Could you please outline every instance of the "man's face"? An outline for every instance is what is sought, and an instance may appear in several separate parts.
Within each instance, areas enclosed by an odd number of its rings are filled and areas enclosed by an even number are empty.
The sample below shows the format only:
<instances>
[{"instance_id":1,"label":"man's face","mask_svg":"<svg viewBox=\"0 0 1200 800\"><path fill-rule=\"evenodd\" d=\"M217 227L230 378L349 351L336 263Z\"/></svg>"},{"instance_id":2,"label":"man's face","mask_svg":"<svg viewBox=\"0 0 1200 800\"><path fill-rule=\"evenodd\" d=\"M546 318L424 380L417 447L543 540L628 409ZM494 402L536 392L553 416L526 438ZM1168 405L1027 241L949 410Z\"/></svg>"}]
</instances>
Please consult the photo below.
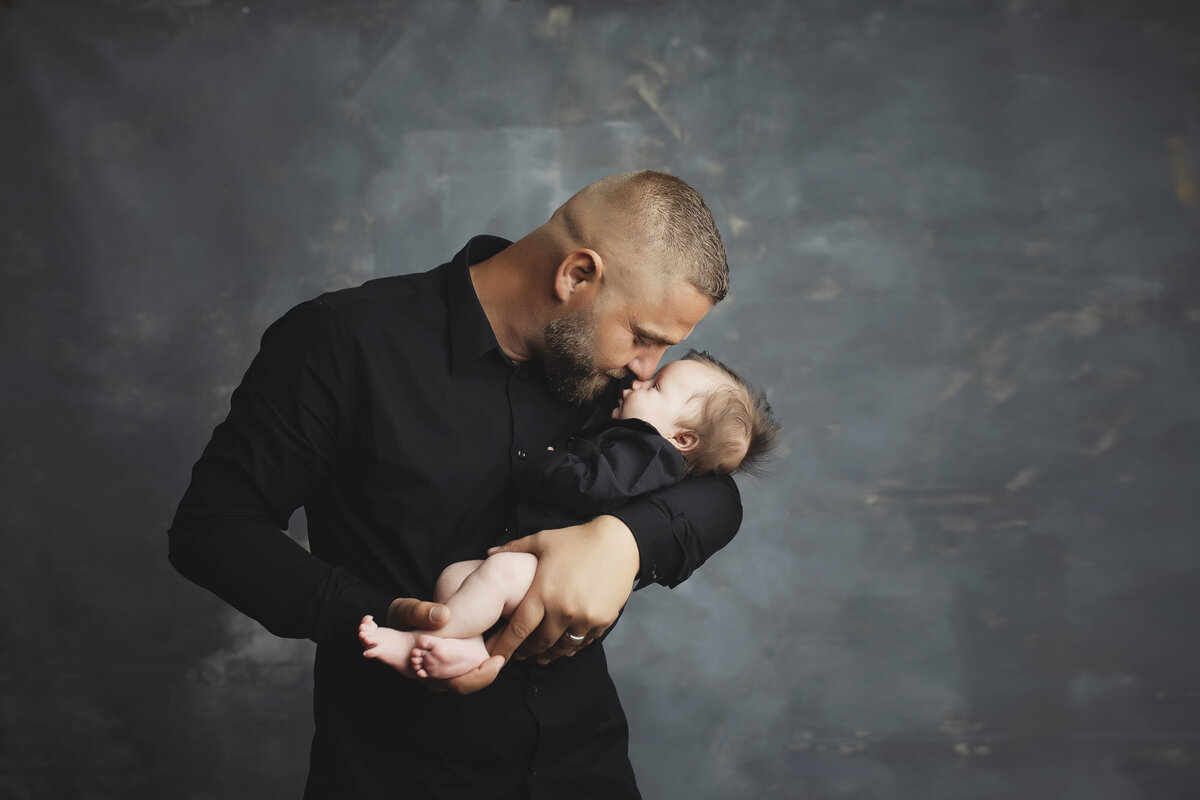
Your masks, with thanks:
<instances>
[{"instance_id":1,"label":"man's face","mask_svg":"<svg viewBox=\"0 0 1200 800\"><path fill-rule=\"evenodd\" d=\"M642 380L653 375L665 350L686 338L711 307L711 301L696 288L682 281L675 281L665 291L657 292L654 300L616 295L597 299L592 306L574 311L545 325L542 358L545 375L559 397L570 402L584 403L597 398L611 381L620 379L631 373Z\"/></svg>"}]
</instances>

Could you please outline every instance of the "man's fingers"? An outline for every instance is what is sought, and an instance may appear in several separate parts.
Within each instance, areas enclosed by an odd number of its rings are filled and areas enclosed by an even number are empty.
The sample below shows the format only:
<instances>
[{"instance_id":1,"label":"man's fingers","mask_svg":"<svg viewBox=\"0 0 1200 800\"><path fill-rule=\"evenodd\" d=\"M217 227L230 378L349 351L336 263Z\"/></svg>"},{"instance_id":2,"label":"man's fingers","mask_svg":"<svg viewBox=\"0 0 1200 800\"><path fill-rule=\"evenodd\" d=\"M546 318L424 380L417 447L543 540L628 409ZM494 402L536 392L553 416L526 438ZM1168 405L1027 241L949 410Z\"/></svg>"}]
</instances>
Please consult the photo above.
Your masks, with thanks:
<instances>
[{"instance_id":1,"label":"man's fingers","mask_svg":"<svg viewBox=\"0 0 1200 800\"><path fill-rule=\"evenodd\" d=\"M494 656L499 655L508 660L522 647L527 638L539 628L545 615L545 610L539 602L527 595L512 615L508 623L491 644L489 652Z\"/></svg>"},{"instance_id":2,"label":"man's fingers","mask_svg":"<svg viewBox=\"0 0 1200 800\"><path fill-rule=\"evenodd\" d=\"M572 656L593 642L601 634L593 634L592 630L584 634L574 634L570 630L566 630L555 644L539 656L537 660L539 664L547 664L556 659L563 656Z\"/></svg>"},{"instance_id":3,"label":"man's fingers","mask_svg":"<svg viewBox=\"0 0 1200 800\"><path fill-rule=\"evenodd\" d=\"M463 675L446 681L446 685L449 690L461 695L471 694L489 686L495 680L506 660L499 656L493 656L475 669Z\"/></svg>"},{"instance_id":4,"label":"man's fingers","mask_svg":"<svg viewBox=\"0 0 1200 800\"><path fill-rule=\"evenodd\" d=\"M532 534L527 536L508 542L503 545L491 548L486 552L489 556L501 552L521 552L530 553L536 556L541 552L540 541L540 534Z\"/></svg>"},{"instance_id":5,"label":"man's fingers","mask_svg":"<svg viewBox=\"0 0 1200 800\"><path fill-rule=\"evenodd\" d=\"M563 637L564 623L560 622L556 623L547 615L536 630L525 639L517 650L515 655L518 659L534 657L539 657L552 650Z\"/></svg>"},{"instance_id":6,"label":"man's fingers","mask_svg":"<svg viewBox=\"0 0 1200 800\"><path fill-rule=\"evenodd\" d=\"M492 657L473 670L453 679L423 678L417 678L425 688L434 693L440 693L448 691L463 695L470 694L485 688L493 682L505 662L501 657Z\"/></svg>"},{"instance_id":7,"label":"man's fingers","mask_svg":"<svg viewBox=\"0 0 1200 800\"><path fill-rule=\"evenodd\" d=\"M489 686L496 678L505 662L505 658L498 656L492 656L477 668L463 675L444 681L441 690L448 690L461 695L471 694Z\"/></svg>"},{"instance_id":8,"label":"man's fingers","mask_svg":"<svg viewBox=\"0 0 1200 800\"><path fill-rule=\"evenodd\" d=\"M596 636L589 636L571 652L566 653L566 657L572 657L590 645L600 637Z\"/></svg>"},{"instance_id":9,"label":"man's fingers","mask_svg":"<svg viewBox=\"0 0 1200 800\"><path fill-rule=\"evenodd\" d=\"M446 606L436 603L410 598L397 598L390 605L387 616L387 627L405 630L411 629L436 630L444 626L449 619L450 613Z\"/></svg>"}]
</instances>

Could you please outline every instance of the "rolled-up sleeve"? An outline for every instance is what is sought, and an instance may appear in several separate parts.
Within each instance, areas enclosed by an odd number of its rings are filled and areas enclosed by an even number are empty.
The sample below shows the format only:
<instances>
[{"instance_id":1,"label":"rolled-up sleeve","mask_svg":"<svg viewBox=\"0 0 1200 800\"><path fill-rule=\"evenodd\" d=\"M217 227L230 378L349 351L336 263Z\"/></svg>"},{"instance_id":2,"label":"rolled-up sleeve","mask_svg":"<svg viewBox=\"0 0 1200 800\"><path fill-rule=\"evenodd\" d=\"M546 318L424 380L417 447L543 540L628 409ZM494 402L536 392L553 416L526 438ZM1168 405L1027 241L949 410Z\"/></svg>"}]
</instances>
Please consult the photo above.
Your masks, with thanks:
<instances>
[{"instance_id":1,"label":"rolled-up sleeve","mask_svg":"<svg viewBox=\"0 0 1200 800\"><path fill-rule=\"evenodd\" d=\"M216 594L278 635L354 647L357 620L366 612L384 618L392 598L343 569L316 558L285 533L290 517L336 468L353 382L354 357L339 332L334 314L318 300L295 307L265 332L260 350L232 397L229 415L217 428L192 472L191 481L168 532L170 561L183 576Z\"/></svg>"}]
</instances>

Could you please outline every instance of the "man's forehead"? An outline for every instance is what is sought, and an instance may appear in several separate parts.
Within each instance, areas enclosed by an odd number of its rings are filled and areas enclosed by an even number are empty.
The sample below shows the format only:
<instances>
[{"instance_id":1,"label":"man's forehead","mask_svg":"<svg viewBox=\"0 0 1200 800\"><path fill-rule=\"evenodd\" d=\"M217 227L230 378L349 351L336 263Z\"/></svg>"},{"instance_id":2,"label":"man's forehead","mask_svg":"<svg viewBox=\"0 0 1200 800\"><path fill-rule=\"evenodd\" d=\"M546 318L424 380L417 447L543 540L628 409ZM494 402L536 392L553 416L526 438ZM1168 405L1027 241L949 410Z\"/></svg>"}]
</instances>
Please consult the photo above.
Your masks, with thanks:
<instances>
[{"instance_id":1,"label":"man's forehead","mask_svg":"<svg viewBox=\"0 0 1200 800\"><path fill-rule=\"evenodd\" d=\"M676 282L656 298L633 303L630 308L630 325L634 332L647 341L668 346L677 344L689 335L694 327L701 321L713 304L710 299L693 286L684 282Z\"/></svg>"}]
</instances>

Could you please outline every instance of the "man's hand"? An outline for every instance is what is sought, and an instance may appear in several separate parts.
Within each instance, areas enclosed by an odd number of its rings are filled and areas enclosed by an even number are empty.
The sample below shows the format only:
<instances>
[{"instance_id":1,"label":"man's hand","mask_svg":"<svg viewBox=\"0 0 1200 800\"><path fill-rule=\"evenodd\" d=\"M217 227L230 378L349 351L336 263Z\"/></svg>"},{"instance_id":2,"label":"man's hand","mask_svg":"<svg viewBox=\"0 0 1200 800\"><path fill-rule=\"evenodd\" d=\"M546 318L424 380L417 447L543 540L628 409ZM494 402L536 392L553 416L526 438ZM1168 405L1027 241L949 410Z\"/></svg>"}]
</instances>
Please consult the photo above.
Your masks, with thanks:
<instances>
[{"instance_id":1,"label":"man's hand","mask_svg":"<svg viewBox=\"0 0 1200 800\"><path fill-rule=\"evenodd\" d=\"M450 691L462 695L467 695L487 687L495 680L507 660L499 655L494 655L478 667L471 671L452 679L418 678L429 690L436 692Z\"/></svg>"},{"instance_id":2,"label":"man's hand","mask_svg":"<svg viewBox=\"0 0 1200 800\"><path fill-rule=\"evenodd\" d=\"M635 541L627 526L615 517L601 516L586 524L542 532L516 540L488 552L527 552L538 557L538 564L532 585L502 632L488 644L492 656L525 658L536 657L542 664L564 655L572 655L602 635L616 620L631 592L640 567L640 555Z\"/></svg>"}]
</instances>

